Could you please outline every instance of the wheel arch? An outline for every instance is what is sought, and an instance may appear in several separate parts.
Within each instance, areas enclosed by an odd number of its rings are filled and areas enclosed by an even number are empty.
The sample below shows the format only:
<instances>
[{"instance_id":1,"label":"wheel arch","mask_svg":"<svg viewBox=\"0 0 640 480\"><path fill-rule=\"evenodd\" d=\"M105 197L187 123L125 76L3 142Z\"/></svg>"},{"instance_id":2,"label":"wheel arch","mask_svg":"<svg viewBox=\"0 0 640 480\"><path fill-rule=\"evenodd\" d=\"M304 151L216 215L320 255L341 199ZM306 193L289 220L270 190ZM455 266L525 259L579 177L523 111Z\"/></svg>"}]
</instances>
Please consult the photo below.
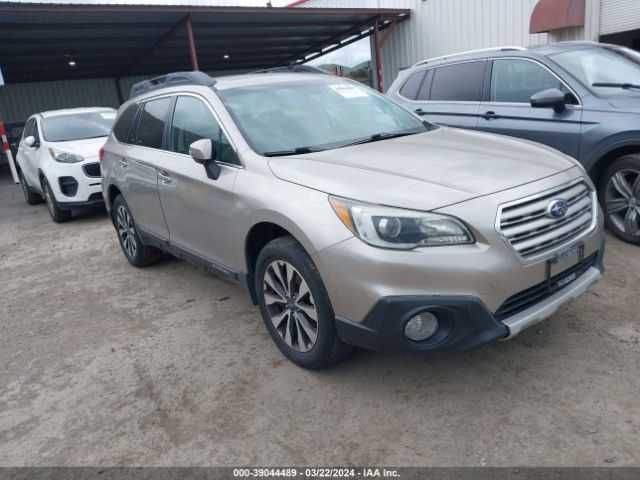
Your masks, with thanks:
<instances>
[{"instance_id":1,"label":"wheel arch","mask_svg":"<svg viewBox=\"0 0 640 480\"><path fill-rule=\"evenodd\" d=\"M108 188L105 197L105 202L106 206L110 209L113 203L113 202L118 195L122 195L121 190L115 185L111 184Z\"/></svg>"},{"instance_id":2,"label":"wheel arch","mask_svg":"<svg viewBox=\"0 0 640 480\"><path fill-rule=\"evenodd\" d=\"M261 250L271 241L277 238L285 236L289 236L301 244L306 251L311 254L310 243L297 229L294 225L286 221L270 219L266 219L254 223L247 233L245 239L244 252L246 267L246 285L249 291L254 304L258 304L255 288L255 268L257 260Z\"/></svg>"},{"instance_id":3,"label":"wheel arch","mask_svg":"<svg viewBox=\"0 0 640 480\"><path fill-rule=\"evenodd\" d=\"M595 185L599 188L602 177L612 162L623 156L636 153L640 155L640 132L636 132L633 138L626 138L616 142L607 142L607 145L597 149L595 151L589 160L585 163L585 167Z\"/></svg>"}]
</instances>

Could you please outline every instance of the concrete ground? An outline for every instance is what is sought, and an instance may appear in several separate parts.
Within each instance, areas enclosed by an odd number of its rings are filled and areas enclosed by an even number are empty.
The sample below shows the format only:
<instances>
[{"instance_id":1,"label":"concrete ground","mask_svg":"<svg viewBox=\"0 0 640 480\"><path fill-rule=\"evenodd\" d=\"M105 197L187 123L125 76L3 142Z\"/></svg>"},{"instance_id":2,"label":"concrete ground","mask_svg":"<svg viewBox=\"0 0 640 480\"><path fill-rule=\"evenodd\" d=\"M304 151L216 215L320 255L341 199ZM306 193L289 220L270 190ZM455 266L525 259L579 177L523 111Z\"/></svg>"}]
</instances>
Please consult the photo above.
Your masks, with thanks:
<instances>
[{"instance_id":1,"label":"concrete ground","mask_svg":"<svg viewBox=\"0 0 640 480\"><path fill-rule=\"evenodd\" d=\"M513 340L466 353L416 355L360 352L339 367L323 372L307 372L286 361L275 347L244 290L182 262L170 259L148 269L134 269L125 261L105 212L93 212L61 226L52 223L44 205L27 206L4 170L0 177L0 465L233 465L382 464L386 465L495 466L640 465L640 249L610 238L605 279L584 297L562 308L555 317Z\"/></svg>"}]
</instances>

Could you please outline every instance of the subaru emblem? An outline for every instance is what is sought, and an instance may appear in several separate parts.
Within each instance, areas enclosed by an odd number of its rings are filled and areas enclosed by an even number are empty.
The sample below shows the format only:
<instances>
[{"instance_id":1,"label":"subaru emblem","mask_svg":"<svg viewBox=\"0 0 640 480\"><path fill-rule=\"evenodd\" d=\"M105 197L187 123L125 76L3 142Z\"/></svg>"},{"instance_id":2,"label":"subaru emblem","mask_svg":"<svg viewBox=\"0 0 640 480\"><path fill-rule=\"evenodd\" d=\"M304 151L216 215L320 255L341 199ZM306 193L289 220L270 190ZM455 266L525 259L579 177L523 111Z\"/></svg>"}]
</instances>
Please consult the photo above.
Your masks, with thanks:
<instances>
[{"instance_id":1,"label":"subaru emblem","mask_svg":"<svg viewBox=\"0 0 640 480\"><path fill-rule=\"evenodd\" d=\"M550 218L555 219L559 219L565 216L567 213L569 206L567 201L563 199L557 199L550 202L546 210L546 215Z\"/></svg>"}]
</instances>

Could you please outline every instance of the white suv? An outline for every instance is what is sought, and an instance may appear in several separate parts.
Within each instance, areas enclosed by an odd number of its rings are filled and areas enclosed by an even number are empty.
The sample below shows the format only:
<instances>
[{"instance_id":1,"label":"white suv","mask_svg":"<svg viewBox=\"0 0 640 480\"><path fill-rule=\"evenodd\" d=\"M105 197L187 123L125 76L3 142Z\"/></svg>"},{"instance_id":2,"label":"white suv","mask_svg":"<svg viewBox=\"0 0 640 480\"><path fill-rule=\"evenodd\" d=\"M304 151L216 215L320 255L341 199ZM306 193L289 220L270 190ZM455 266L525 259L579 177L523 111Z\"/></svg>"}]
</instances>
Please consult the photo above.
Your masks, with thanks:
<instances>
[{"instance_id":1,"label":"white suv","mask_svg":"<svg viewBox=\"0 0 640 480\"><path fill-rule=\"evenodd\" d=\"M31 205L38 203L44 198L53 221L58 223L69 220L75 208L103 204L99 152L111 130L117 112L110 108L78 108L37 113L27 120L19 146L17 155L18 171L25 199Z\"/></svg>"}]
</instances>

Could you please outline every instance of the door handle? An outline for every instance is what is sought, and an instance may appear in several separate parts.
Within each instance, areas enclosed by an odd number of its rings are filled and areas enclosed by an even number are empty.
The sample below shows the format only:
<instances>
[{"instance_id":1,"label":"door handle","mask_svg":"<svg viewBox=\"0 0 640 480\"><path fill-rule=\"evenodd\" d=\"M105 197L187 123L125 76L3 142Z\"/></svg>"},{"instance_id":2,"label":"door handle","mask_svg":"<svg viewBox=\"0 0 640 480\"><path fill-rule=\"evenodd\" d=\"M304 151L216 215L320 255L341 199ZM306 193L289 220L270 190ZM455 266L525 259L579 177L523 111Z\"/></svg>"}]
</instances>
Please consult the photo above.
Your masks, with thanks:
<instances>
[{"instance_id":1,"label":"door handle","mask_svg":"<svg viewBox=\"0 0 640 480\"><path fill-rule=\"evenodd\" d=\"M158 178L161 184L166 185L172 183L172 180L170 176L166 171L162 170L158 172Z\"/></svg>"},{"instance_id":2,"label":"door handle","mask_svg":"<svg viewBox=\"0 0 640 480\"><path fill-rule=\"evenodd\" d=\"M423 116L428 114L429 113L420 108L419 108L415 110L415 113L421 116Z\"/></svg>"},{"instance_id":3,"label":"door handle","mask_svg":"<svg viewBox=\"0 0 640 480\"><path fill-rule=\"evenodd\" d=\"M498 116L494 111L488 111L482 116L487 120L495 119L499 118L499 114Z\"/></svg>"}]
</instances>

